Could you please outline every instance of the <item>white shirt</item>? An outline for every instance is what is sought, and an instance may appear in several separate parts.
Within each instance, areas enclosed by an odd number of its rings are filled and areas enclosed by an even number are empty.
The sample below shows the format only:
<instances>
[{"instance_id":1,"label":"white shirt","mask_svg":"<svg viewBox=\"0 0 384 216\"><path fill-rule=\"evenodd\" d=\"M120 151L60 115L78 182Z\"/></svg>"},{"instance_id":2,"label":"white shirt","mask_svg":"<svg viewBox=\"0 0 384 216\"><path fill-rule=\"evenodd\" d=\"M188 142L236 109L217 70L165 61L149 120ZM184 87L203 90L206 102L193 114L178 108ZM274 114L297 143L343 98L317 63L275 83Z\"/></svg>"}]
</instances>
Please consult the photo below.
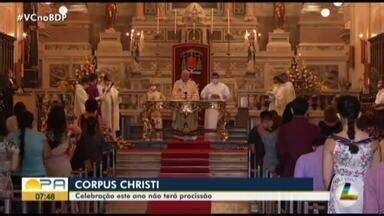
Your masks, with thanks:
<instances>
[{"instance_id":1,"label":"white shirt","mask_svg":"<svg viewBox=\"0 0 384 216\"><path fill-rule=\"evenodd\" d=\"M231 99L231 94L229 90L228 86L223 83L220 82L216 84L212 83L210 83L204 87L204 88L201 93L201 98L204 99L211 99L211 96L213 95L217 95L221 98L219 99L224 101L229 99L230 97Z\"/></svg>"},{"instance_id":2,"label":"white shirt","mask_svg":"<svg viewBox=\"0 0 384 216\"><path fill-rule=\"evenodd\" d=\"M379 90L376 96L375 104L384 104L384 88L380 90Z\"/></svg>"}]
</instances>

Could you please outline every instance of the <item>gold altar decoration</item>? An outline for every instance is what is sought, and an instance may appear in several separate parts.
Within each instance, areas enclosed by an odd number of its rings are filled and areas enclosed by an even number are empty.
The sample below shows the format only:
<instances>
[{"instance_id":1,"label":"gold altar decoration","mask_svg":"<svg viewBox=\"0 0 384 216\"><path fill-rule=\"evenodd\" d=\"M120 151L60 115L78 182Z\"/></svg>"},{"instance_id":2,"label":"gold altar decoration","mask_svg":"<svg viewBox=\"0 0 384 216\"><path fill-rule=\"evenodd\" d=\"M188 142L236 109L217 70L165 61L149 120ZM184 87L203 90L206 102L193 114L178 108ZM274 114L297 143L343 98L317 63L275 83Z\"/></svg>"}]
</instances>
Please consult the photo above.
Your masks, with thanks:
<instances>
[{"instance_id":1,"label":"gold altar decoration","mask_svg":"<svg viewBox=\"0 0 384 216\"><path fill-rule=\"evenodd\" d=\"M229 136L226 126L228 121L228 113L226 110L226 103L222 101L218 100L214 100L208 101L209 100L193 101L181 101L176 100L172 101L147 101L144 103L143 110L141 113L141 119L143 123L143 139L150 140L152 136L155 131L155 123L151 117L151 113L155 111L160 111L160 109L168 109L183 115L187 116L205 109L215 109L219 111L219 118L217 128L217 132L220 137L223 141L227 140ZM185 133L186 135L189 133Z\"/></svg>"},{"instance_id":2,"label":"gold altar decoration","mask_svg":"<svg viewBox=\"0 0 384 216\"><path fill-rule=\"evenodd\" d=\"M276 25L278 29L283 29L284 25L285 17L285 3L283 2L276 2L273 4L274 10L274 17Z\"/></svg>"}]
</instances>

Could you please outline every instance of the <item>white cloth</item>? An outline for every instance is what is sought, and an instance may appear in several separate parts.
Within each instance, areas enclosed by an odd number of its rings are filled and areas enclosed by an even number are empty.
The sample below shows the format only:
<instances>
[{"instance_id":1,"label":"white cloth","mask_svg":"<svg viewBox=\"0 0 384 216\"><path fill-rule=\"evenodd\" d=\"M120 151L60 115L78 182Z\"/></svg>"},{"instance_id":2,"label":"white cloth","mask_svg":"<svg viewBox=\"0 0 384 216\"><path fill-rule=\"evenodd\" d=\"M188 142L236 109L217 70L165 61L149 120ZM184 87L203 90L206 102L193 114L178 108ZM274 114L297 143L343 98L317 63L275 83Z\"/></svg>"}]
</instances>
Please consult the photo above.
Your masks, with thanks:
<instances>
[{"instance_id":1,"label":"white cloth","mask_svg":"<svg viewBox=\"0 0 384 216\"><path fill-rule=\"evenodd\" d=\"M74 113L77 118L82 114L85 113L85 103L87 99L88 101L88 95L86 91L85 90L82 85L78 84L76 84L75 91L74 108Z\"/></svg>"},{"instance_id":2,"label":"white cloth","mask_svg":"<svg viewBox=\"0 0 384 216\"><path fill-rule=\"evenodd\" d=\"M113 133L120 130L119 119L119 112L120 114L118 97L119 93L118 91L113 85L107 93L108 86L106 86L102 84L103 85L98 85L99 94L103 96L100 97L100 107L102 119L108 128L112 129Z\"/></svg>"},{"instance_id":3,"label":"white cloth","mask_svg":"<svg viewBox=\"0 0 384 216\"><path fill-rule=\"evenodd\" d=\"M269 110L275 110L281 116L284 111L285 107L287 103L286 100L285 90L286 90L284 85L282 84L274 87L274 88L270 93L271 97L272 96L270 105L269 106Z\"/></svg>"},{"instance_id":4,"label":"white cloth","mask_svg":"<svg viewBox=\"0 0 384 216\"><path fill-rule=\"evenodd\" d=\"M376 105L380 104L384 104L384 88L380 90L379 90L376 96L375 103Z\"/></svg>"},{"instance_id":5,"label":"white cloth","mask_svg":"<svg viewBox=\"0 0 384 216\"><path fill-rule=\"evenodd\" d=\"M220 98L220 100L225 101L231 98L231 95L228 86L223 83L220 82L216 84L212 83L211 83L204 87L204 88L201 93L201 98L207 100L211 100L212 95L218 95ZM206 129L210 129L214 130L217 128L217 124L219 116L219 111L215 109L206 109L205 111L205 115L204 128Z\"/></svg>"},{"instance_id":6,"label":"white cloth","mask_svg":"<svg viewBox=\"0 0 384 216\"><path fill-rule=\"evenodd\" d=\"M201 93L201 98L203 99L210 100L212 95L218 95L220 98L220 100L225 101L232 97L231 96L228 86L223 83L220 82L216 84L212 83L210 83L204 87L204 88Z\"/></svg>"},{"instance_id":7,"label":"white cloth","mask_svg":"<svg viewBox=\"0 0 384 216\"><path fill-rule=\"evenodd\" d=\"M286 90L287 91L284 91L286 95L287 98L286 99L287 103L289 103L293 101L296 97L295 90L292 82L289 81L283 84L283 85Z\"/></svg>"}]
</instances>

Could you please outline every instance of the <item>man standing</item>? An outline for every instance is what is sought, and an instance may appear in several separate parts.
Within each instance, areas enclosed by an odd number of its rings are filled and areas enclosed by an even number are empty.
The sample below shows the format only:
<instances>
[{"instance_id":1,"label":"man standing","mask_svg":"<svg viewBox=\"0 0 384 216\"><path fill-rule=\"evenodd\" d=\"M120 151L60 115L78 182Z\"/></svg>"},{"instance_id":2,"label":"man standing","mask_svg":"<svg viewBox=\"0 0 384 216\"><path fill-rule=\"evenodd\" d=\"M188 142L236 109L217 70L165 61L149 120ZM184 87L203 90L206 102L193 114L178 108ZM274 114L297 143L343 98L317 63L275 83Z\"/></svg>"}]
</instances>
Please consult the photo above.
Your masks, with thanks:
<instances>
[{"instance_id":1,"label":"man standing","mask_svg":"<svg viewBox=\"0 0 384 216\"><path fill-rule=\"evenodd\" d=\"M85 88L86 91L89 97L89 98L93 98L97 100L101 99L100 98L100 93L98 89L97 82L98 77L97 76L95 73L93 73L89 75L89 84L87 88Z\"/></svg>"},{"instance_id":2,"label":"man standing","mask_svg":"<svg viewBox=\"0 0 384 216\"><path fill-rule=\"evenodd\" d=\"M286 100L287 104L293 101L296 97L296 95L293 83L290 81L288 75L285 73L281 73L280 76L284 83L283 85L285 90Z\"/></svg>"},{"instance_id":3,"label":"man standing","mask_svg":"<svg viewBox=\"0 0 384 216\"><path fill-rule=\"evenodd\" d=\"M119 108L119 100L118 102L119 93L117 89L115 88L114 84L110 79L108 75L106 74L103 79L103 81L98 87L100 98L99 96L100 104L101 116L103 120L103 122L106 126L108 128L115 134L120 130L119 119L120 118L119 113L120 115Z\"/></svg>"},{"instance_id":4,"label":"man standing","mask_svg":"<svg viewBox=\"0 0 384 216\"><path fill-rule=\"evenodd\" d=\"M320 129L315 125L309 122L308 118L306 117L309 105L306 99L300 97L291 102L291 110L294 116L291 121L281 126L278 135L278 140L277 147L280 160L284 167L284 170L282 176L285 177L294 177L294 170L297 159L302 155L313 151L312 145L320 136Z\"/></svg>"},{"instance_id":5,"label":"man standing","mask_svg":"<svg viewBox=\"0 0 384 216\"><path fill-rule=\"evenodd\" d=\"M376 106L379 105L383 105L384 103L384 87L383 82L384 81L380 80L378 82L377 89L378 87L378 92L376 96L375 104Z\"/></svg>"},{"instance_id":6,"label":"man standing","mask_svg":"<svg viewBox=\"0 0 384 216\"><path fill-rule=\"evenodd\" d=\"M184 70L181 74L181 79L177 80L174 84L174 86L172 92L172 96L173 100L184 100L188 101L193 100L199 100L198 86L197 85L194 81L190 79L190 73L188 70Z\"/></svg>"},{"instance_id":7,"label":"man standing","mask_svg":"<svg viewBox=\"0 0 384 216\"><path fill-rule=\"evenodd\" d=\"M89 81L87 77L82 77L80 81L76 84L75 89L74 108L74 113L77 118L79 118L81 114L83 114L85 111L85 103L88 99L88 95L86 91L84 90L88 87L88 83Z\"/></svg>"},{"instance_id":8,"label":"man standing","mask_svg":"<svg viewBox=\"0 0 384 216\"><path fill-rule=\"evenodd\" d=\"M217 73L213 73L212 76L212 82L205 86L201 93L201 98L205 100L217 100L226 101L231 98L231 95L228 86L221 82L219 82L219 74ZM205 129L216 129L218 120L219 114L218 110L214 109L206 109L205 112L205 121L204 123Z\"/></svg>"},{"instance_id":9,"label":"man standing","mask_svg":"<svg viewBox=\"0 0 384 216\"><path fill-rule=\"evenodd\" d=\"M181 74L181 79L176 81L173 88L172 93L172 99L180 101L195 101L199 99L198 87L194 81L190 79L190 71L184 70ZM184 135L186 134L190 134L196 131L198 127L198 112L194 112L190 114L186 115L179 112L175 112L173 118L173 122L172 126L176 131Z\"/></svg>"}]
</instances>

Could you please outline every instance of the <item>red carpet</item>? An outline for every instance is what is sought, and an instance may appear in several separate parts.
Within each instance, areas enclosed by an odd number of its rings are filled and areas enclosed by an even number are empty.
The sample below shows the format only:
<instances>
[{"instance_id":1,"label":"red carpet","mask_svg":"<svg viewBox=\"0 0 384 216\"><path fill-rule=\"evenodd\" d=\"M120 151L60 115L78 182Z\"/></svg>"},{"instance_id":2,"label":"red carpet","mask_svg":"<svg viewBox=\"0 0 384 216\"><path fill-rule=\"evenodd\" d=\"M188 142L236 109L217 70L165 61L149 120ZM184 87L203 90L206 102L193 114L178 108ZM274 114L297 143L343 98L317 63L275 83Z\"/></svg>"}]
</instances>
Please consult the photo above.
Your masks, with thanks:
<instances>
[{"instance_id":1,"label":"red carpet","mask_svg":"<svg viewBox=\"0 0 384 216\"><path fill-rule=\"evenodd\" d=\"M198 137L198 139L194 141L183 141L175 139L169 142L166 150L162 152L161 159L161 170L160 177L205 177L209 178L209 162L210 144L204 141L202 137ZM211 214L211 201L148 201L147 213L152 214Z\"/></svg>"}]
</instances>

